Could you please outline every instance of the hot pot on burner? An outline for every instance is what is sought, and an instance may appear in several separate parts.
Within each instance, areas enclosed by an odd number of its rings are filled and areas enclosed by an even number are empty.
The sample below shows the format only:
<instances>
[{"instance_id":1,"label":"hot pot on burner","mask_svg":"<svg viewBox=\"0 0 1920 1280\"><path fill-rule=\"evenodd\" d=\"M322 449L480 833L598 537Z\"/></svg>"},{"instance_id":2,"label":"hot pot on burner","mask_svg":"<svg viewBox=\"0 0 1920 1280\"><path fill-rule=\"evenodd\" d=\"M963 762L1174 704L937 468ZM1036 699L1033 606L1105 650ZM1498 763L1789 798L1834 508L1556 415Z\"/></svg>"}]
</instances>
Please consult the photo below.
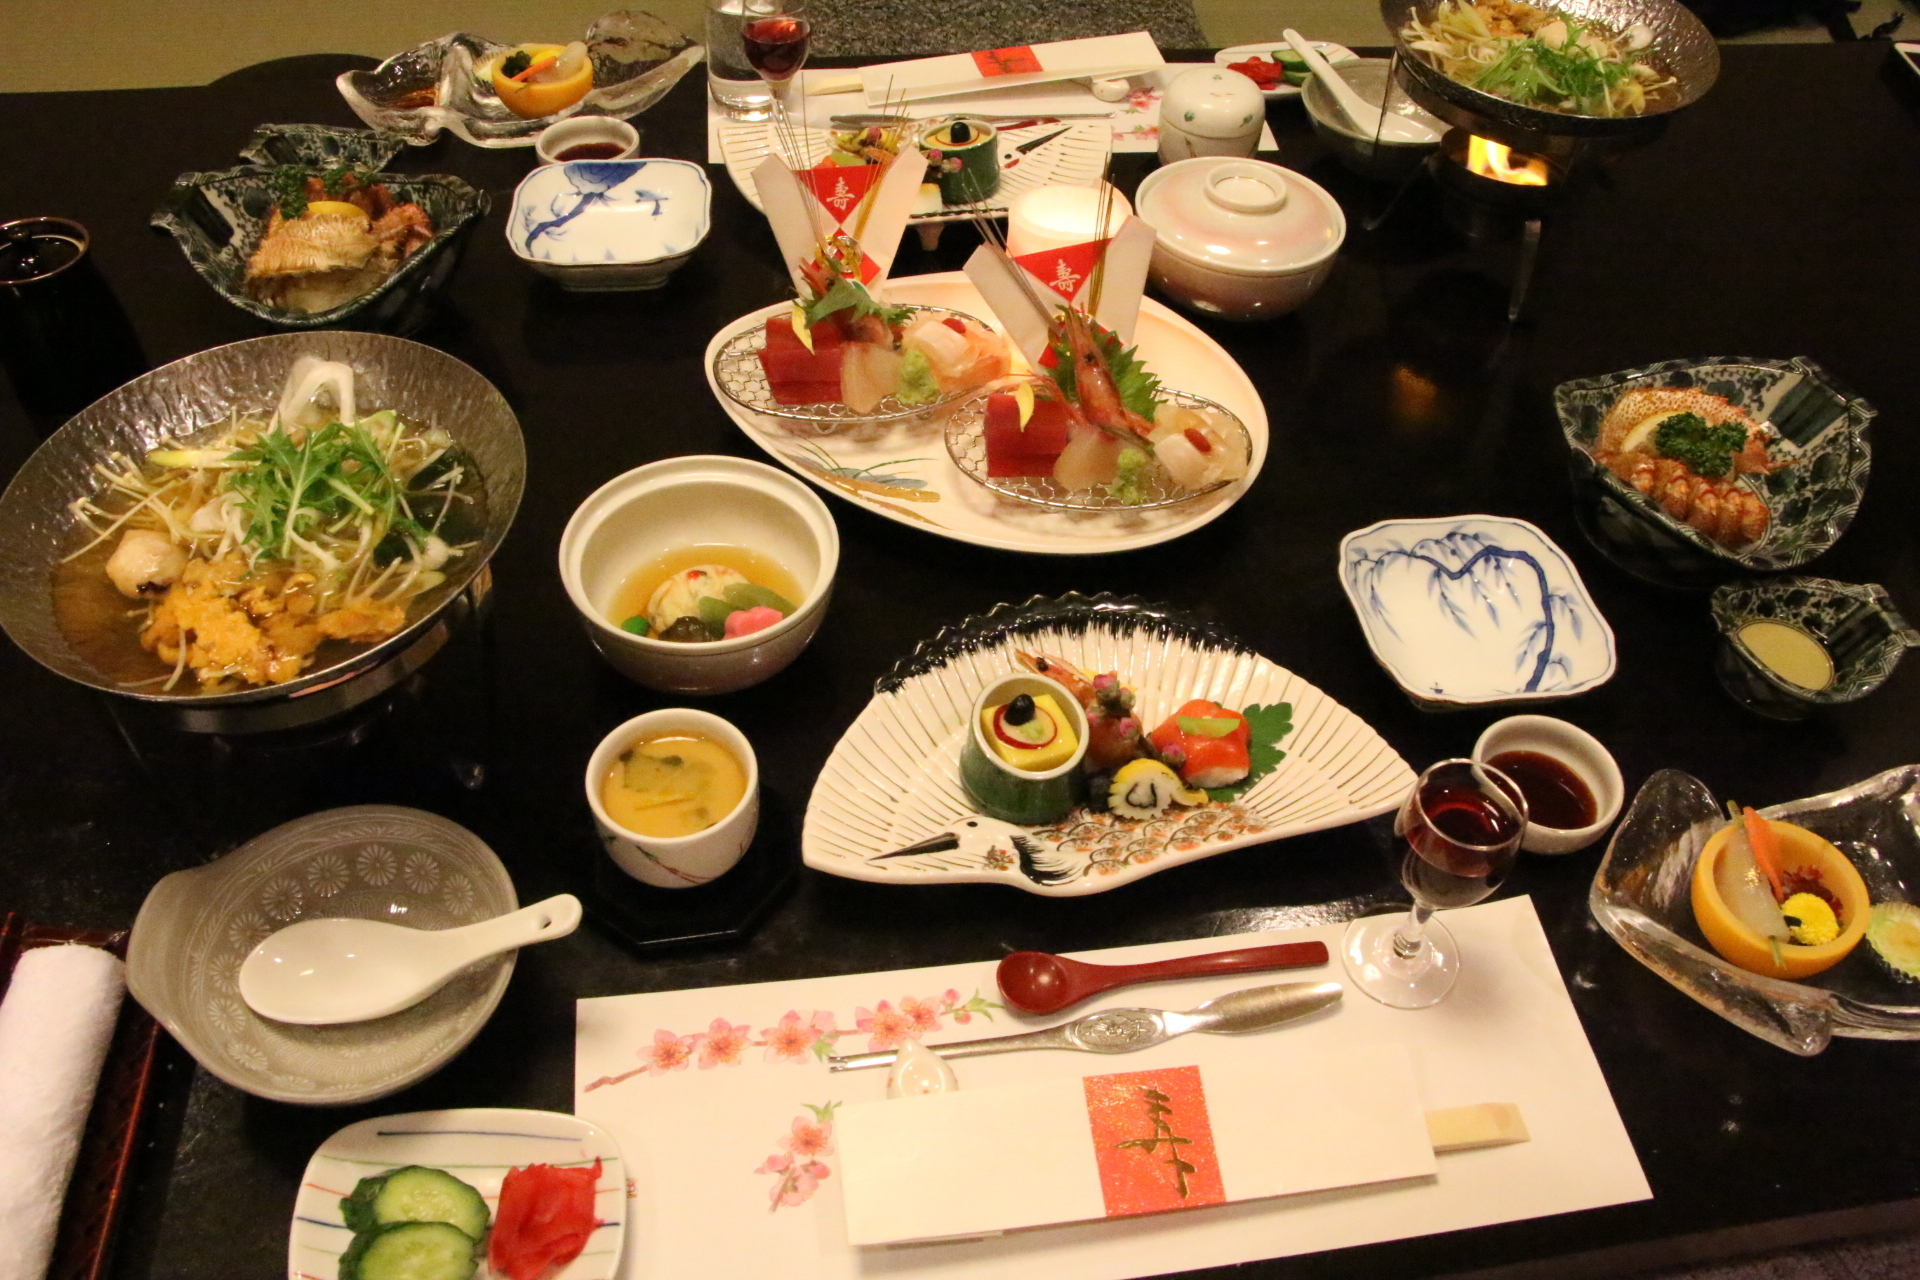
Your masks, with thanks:
<instances>
[{"instance_id":1,"label":"hot pot on burner","mask_svg":"<svg viewBox=\"0 0 1920 1280\"><path fill-rule=\"evenodd\" d=\"M330 331L281 334L234 343L183 358L125 384L69 420L28 459L0 497L0 626L31 657L60 676L131 702L189 732L239 734L303 728L336 717L387 692L414 673L484 606L490 581L486 565L512 523L524 489L526 452L517 419L497 389L465 363L430 347L378 333ZM163 439L187 440L225 423L229 409L270 410L295 359L306 353L353 366L360 404L446 427L471 457L484 485L485 530L464 553L446 562L444 581L412 602L407 623L397 634L309 668L291 681L218 693L176 693L118 683L82 656L56 622L52 567L77 544L71 502L101 487L93 465L115 451L140 459Z\"/></svg>"}]
</instances>

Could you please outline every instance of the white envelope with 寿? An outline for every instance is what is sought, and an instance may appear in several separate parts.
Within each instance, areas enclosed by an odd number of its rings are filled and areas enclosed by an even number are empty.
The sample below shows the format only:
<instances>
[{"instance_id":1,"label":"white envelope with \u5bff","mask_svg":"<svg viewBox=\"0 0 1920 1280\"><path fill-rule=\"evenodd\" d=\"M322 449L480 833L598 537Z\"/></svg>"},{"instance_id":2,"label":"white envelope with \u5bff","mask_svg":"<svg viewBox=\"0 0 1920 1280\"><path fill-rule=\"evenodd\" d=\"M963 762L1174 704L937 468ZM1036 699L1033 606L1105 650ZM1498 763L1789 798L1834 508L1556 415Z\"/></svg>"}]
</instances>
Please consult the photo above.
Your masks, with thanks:
<instances>
[{"instance_id":1,"label":"white envelope with \u5bff","mask_svg":"<svg viewBox=\"0 0 1920 1280\"><path fill-rule=\"evenodd\" d=\"M1229 1062L1063 1077L1030 1084L848 1105L839 1112L837 1130L849 1241L862 1246L962 1238L1057 1223L1136 1216L1231 1202L1434 1176L1437 1160L1408 1051L1400 1045L1376 1044L1317 1054L1259 1054Z\"/></svg>"}]
</instances>

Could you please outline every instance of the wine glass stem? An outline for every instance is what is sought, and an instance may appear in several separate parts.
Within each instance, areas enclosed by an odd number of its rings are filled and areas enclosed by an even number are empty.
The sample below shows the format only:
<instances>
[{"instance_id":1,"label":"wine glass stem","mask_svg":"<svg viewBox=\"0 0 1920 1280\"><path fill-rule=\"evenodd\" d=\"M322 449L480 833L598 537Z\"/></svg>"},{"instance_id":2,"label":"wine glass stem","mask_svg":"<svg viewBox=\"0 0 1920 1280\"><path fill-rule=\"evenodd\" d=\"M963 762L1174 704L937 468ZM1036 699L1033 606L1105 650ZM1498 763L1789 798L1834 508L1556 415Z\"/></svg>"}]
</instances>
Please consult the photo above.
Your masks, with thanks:
<instances>
[{"instance_id":1,"label":"wine glass stem","mask_svg":"<svg viewBox=\"0 0 1920 1280\"><path fill-rule=\"evenodd\" d=\"M1433 908L1416 902L1411 909L1405 923L1393 934L1392 943L1395 954L1402 960L1411 960L1419 954L1424 945L1424 933L1426 923L1433 913Z\"/></svg>"}]
</instances>

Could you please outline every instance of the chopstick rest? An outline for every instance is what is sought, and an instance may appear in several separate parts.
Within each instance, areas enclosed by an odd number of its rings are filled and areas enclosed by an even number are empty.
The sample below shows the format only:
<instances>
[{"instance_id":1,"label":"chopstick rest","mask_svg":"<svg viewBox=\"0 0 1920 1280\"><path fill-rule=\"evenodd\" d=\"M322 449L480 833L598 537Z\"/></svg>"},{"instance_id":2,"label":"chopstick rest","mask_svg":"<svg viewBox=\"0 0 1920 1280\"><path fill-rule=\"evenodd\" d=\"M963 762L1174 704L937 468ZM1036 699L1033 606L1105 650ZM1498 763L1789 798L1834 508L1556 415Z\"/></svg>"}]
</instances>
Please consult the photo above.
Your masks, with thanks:
<instances>
[{"instance_id":1,"label":"chopstick rest","mask_svg":"<svg viewBox=\"0 0 1920 1280\"><path fill-rule=\"evenodd\" d=\"M1434 1152L1441 1153L1528 1142L1530 1135L1518 1107L1510 1103L1483 1103L1473 1105L1427 1111L1425 1118Z\"/></svg>"},{"instance_id":2,"label":"chopstick rest","mask_svg":"<svg viewBox=\"0 0 1920 1280\"><path fill-rule=\"evenodd\" d=\"M0 1280L43 1280L51 1257L60 1211L125 988L122 961L101 949L80 944L31 949L21 954L0 1009L0 1243Z\"/></svg>"}]
</instances>

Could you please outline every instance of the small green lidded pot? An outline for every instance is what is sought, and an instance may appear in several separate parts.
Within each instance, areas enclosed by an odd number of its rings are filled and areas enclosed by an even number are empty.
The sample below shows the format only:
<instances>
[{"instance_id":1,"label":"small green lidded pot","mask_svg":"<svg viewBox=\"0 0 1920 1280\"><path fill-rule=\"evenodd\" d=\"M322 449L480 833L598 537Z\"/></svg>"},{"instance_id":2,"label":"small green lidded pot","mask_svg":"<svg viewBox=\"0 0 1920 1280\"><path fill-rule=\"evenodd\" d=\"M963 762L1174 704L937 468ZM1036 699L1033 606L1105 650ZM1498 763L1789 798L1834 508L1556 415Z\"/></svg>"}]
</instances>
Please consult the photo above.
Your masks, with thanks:
<instances>
[{"instance_id":1,"label":"small green lidded pot","mask_svg":"<svg viewBox=\"0 0 1920 1280\"><path fill-rule=\"evenodd\" d=\"M972 703L961 753L961 782L968 796L982 814L1022 825L1043 825L1063 819L1083 795L1083 778L1080 767L1088 746L1088 728L1083 707L1060 683L1037 675L1011 675L988 685ZM1031 771L1006 763L986 740L982 725L983 710L1009 702L1019 695L1050 695L1068 721L1078 743L1064 762L1043 771Z\"/></svg>"},{"instance_id":2,"label":"small green lidded pot","mask_svg":"<svg viewBox=\"0 0 1920 1280\"><path fill-rule=\"evenodd\" d=\"M938 168L937 180L943 202L949 205L977 203L993 196L999 189L1001 175L998 154L998 133L994 126L978 120L956 119L942 124L923 137L920 143L930 162Z\"/></svg>"},{"instance_id":3,"label":"small green lidded pot","mask_svg":"<svg viewBox=\"0 0 1920 1280\"><path fill-rule=\"evenodd\" d=\"M1722 640L1715 661L1716 674L1729 695L1753 712L1775 719L1800 720L1821 707L1851 702L1867 696L1883 684L1908 648L1920 647L1920 633L1906 623L1881 585L1792 576L1723 586L1712 595L1711 611Z\"/></svg>"}]
</instances>

